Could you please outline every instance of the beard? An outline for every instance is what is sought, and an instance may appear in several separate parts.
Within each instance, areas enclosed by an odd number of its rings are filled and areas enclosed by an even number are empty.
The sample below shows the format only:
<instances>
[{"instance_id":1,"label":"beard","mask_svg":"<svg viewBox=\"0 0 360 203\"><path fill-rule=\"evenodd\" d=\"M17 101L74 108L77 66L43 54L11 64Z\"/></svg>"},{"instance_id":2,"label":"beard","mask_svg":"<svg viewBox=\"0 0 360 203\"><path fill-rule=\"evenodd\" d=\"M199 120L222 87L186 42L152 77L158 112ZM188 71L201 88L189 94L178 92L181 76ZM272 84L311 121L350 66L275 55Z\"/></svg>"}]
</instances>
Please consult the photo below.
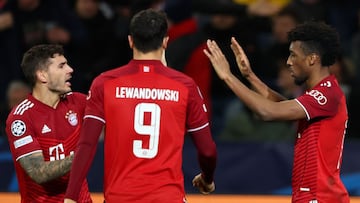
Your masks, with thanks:
<instances>
[{"instance_id":1,"label":"beard","mask_svg":"<svg viewBox=\"0 0 360 203\"><path fill-rule=\"evenodd\" d=\"M61 95L71 92L73 90L69 87L70 88L60 88L57 86L50 86L49 89L50 91L55 93Z\"/></svg>"},{"instance_id":2,"label":"beard","mask_svg":"<svg viewBox=\"0 0 360 203\"><path fill-rule=\"evenodd\" d=\"M296 85L300 86L304 84L307 79L307 77L295 77L294 82Z\"/></svg>"}]
</instances>

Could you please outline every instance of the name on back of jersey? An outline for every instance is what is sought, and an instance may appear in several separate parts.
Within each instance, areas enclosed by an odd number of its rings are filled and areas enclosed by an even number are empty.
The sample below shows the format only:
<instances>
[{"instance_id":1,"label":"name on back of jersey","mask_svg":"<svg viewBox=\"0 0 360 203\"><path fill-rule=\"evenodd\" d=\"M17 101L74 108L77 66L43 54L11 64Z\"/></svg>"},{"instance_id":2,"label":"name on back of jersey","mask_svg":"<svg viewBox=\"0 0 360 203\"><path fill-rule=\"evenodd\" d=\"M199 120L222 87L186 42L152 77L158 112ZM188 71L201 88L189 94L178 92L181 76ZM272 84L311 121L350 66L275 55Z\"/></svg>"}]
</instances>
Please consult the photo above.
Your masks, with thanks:
<instances>
[{"instance_id":1,"label":"name on back of jersey","mask_svg":"<svg viewBox=\"0 0 360 203\"><path fill-rule=\"evenodd\" d=\"M130 99L143 99L156 100L160 100L178 102L179 100L179 91L177 90L167 89L149 88L129 87L116 87L116 92L115 97L117 98Z\"/></svg>"}]
</instances>

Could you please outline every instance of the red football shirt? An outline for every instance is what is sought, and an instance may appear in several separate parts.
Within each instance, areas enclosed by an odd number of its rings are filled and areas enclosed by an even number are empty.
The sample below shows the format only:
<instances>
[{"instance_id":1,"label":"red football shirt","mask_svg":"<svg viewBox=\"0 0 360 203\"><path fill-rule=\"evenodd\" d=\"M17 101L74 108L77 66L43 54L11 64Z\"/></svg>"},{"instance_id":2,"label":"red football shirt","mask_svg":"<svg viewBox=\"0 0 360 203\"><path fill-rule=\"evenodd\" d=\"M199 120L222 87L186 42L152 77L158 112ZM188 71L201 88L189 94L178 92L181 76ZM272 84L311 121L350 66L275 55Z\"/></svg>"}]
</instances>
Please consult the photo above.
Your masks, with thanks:
<instances>
[{"instance_id":1,"label":"red football shirt","mask_svg":"<svg viewBox=\"0 0 360 203\"><path fill-rule=\"evenodd\" d=\"M186 75L164 66L159 60L133 60L124 66L104 73L95 79L90 89L88 102L85 113L85 118L89 117L98 119L106 123L105 127L104 178L104 193L106 202L183 202L185 197L182 168L182 150L185 132L199 130L209 125L205 106L199 90L193 80Z\"/></svg>"},{"instance_id":2,"label":"red football shirt","mask_svg":"<svg viewBox=\"0 0 360 203\"><path fill-rule=\"evenodd\" d=\"M21 201L26 203L35 202L59 203L64 201L64 197L69 178L69 174L49 182L40 185L34 182L26 173L19 164L18 160L23 157L38 152L42 152L44 157L45 161L61 160L73 153L74 153L78 139L86 102L85 95L78 93L70 93L61 99L58 105L55 109L48 106L40 102L31 95L11 111L6 122L6 131L15 165L21 197ZM92 202L86 181L84 180L78 202Z\"/></svg>"},{"instance_id":3,"label":"red football shirt","mask_svg":"<svg viewBox=\"0 0 360 203\"><path fill-rule=\"evenodd\" d=\"M349 197L347 191L340 178L340 169L342 158L343 145L348 116L345 97L334 76L332 75L323 80L311 90L306 91L306 93L296 99L306 113L308 119L300 120L295 147L294 162L292 180L293 196L293 202L310 203L334 202L339 203L349 203Z\"/></svg>"}]
</instances>

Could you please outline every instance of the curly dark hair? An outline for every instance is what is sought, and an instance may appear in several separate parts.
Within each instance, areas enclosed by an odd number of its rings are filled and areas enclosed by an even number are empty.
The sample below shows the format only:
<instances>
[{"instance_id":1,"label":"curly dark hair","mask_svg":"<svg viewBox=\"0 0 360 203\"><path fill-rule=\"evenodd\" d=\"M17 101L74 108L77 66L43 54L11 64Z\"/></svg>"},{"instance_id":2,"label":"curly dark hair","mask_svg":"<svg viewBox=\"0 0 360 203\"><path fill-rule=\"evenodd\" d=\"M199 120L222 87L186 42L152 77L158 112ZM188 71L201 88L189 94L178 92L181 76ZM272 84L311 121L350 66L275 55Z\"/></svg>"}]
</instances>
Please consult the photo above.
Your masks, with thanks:
<instances>
[{"instance_id":1,"label":"curly dark hair","mask_svg":"<svg viewBox=\"0 0 360 203\"><path fill-rule=\"evenodd\" d=\"M55 54L64 55L64 51L62 45L52 44L39 44L41 45L36 45L34 46L24 53L23 58L21 63L21 67L26 78L31 86L32 87L35 85L36 81L36 71L41 70L47 69L49 64L49 59L54 57Z\"/></svg>"},{"instance_id":2,"label":"curly dark hair","mask_svg":"<svg viewBox=\"0 0 360 203\"><path fill-rule=\"evenodd\" d=\"M338 32L333 28L323 22L309 21L311 22L305 22L299 25L293 29L288 33L288 39L290 43L296 41L301 41L302 45L301 46L305 54L315 53L320 56L322 66L330 66L334 64L339 57L341 53L341 49Z\"/></svg>"}]
</instances>

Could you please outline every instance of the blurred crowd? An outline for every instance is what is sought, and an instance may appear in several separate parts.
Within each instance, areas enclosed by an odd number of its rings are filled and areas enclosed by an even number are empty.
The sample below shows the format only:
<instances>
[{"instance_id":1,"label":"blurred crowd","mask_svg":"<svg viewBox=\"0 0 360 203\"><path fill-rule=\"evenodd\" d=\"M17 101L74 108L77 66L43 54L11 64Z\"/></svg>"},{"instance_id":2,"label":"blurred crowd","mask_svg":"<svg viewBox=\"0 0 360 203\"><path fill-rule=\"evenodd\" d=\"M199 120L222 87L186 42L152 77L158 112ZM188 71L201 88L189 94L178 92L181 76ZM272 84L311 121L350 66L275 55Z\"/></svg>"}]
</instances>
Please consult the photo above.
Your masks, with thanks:
<instances>
[{"instance_id":1,"label":"blurred crowd","mask_svg":"<svg viewBox=\"0 0 360 203\"><path fill-rule=\"evenodd\" d=\"M302 87L296 86L288 73L286 62L288 54L287 32L299 23L309 20L324 21L338 30L344 54L331 69L338 79L348 99L349 122L348 127L348 136L352 138L360 138L360 109L357 105L360 99L360 88L356 88L360 80L360 1L354 0L188 0L0 0L0 107L1 131L3 131L5 120L10 109L25 97L31 91L24 79L20 66L22 54L33 45L44 43L57 43L63 45L68 62L74 69L72 84L73 90L86 93L93 78L103 71L120 66L128 62L133 57L127 41L129 19L138 11L150 7L165 11L169 20L169 42L166 55L168 65L194 78L201 90L209 111L213 135L216 140L231 141L263 141L294 140L296 125L291 122L265 122L260 120L246 108L217 76L203 51L207 39L215 39L228 59L234 74L243 80L230 47L230 39L233 35L244 48L248 56L254 72L271 87L290 98L296 97L303 91Z\"/></svg>"}]
</instances>

